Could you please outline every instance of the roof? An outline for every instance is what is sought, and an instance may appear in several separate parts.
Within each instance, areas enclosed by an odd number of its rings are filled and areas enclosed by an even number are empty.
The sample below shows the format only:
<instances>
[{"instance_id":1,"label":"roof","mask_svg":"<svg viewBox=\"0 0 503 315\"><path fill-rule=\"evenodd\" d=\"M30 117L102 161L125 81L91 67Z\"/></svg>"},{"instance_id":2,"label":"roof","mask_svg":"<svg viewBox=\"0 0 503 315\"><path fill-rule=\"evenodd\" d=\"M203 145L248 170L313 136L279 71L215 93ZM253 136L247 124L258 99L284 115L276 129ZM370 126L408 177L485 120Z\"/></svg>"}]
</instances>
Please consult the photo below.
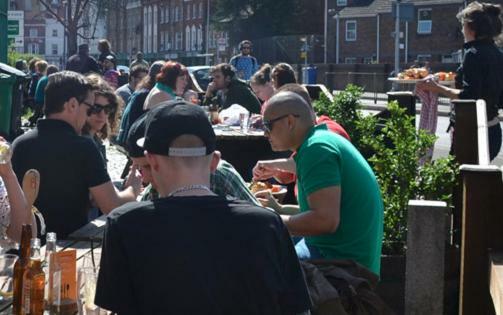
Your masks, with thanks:
<instances>
[{"instance_id":1,"label":"roof","mask_svg":"<svg viewBox=\"0 0 503 315\"><path fill-rule=\"evenodd\" d=\"M339 17L342 18L370 17L375 17L377 14L390 13L392 12L392 0L374 0L371 4L367 6L357 7L347 7L343 9L339 12ZM411 3L417 6L430 5L440 5L457 4L461 4L465 1L461 0L402 0L401 3Z\"/></svg>"}]
</instances>

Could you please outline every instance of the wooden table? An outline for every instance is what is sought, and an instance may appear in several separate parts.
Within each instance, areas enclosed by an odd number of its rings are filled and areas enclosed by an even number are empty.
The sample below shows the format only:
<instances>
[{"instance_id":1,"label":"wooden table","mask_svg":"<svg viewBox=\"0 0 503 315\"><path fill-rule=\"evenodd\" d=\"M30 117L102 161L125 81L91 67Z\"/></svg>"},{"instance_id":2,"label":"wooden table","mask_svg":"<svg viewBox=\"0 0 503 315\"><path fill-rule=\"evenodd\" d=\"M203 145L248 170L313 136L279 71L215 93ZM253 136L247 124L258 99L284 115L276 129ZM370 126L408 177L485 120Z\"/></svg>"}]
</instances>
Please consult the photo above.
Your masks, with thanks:
<instances>
[{"instance_id":1,"label":"wooden table","mask_svg":"<svg viewBox=\"0 0 503 315\"><path fill-rule=\"evenodd\" d=\"M269 142L265 136L263 131L250 130L249 132L245 133L239 130L239 127L231 127L223 128L219 126L214 127L217 138L217 148L222 154L222 158L232 164L246 182L251 181L252 175L252 170L258 160L264 160L289 157L292 153L288 152L273 152Z\"/></svg>"},{"instance_id":2,"label":"wooden table","mask_svg":"<svg viewBox=\"0 0 503 315\"><path fill-rule=\"evenodd\" d=\"M84 226L78 230L69 235L68 240L57 240L57 251L73 250L73 249L77 251L77 271L82 265L84 260L84 256L89 255L92 250L96 252L101 252L101 247L106 221L106 215L103 215ZM8 301L7 303L0 304L0 315L5 314L11 314L12 301ZM41 256L45 258L45 245L41 249Z\"/></svg>"}]
</instances>

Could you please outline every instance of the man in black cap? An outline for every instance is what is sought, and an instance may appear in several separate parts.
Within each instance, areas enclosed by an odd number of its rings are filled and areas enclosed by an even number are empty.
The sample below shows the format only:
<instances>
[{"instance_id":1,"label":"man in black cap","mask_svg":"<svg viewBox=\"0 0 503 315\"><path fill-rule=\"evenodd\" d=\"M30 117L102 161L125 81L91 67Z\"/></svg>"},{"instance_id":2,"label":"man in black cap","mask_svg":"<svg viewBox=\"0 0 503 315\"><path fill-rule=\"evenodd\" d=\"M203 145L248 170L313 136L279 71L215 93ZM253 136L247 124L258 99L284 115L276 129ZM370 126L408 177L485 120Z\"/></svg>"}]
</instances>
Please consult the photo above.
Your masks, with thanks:
<instances>
[{"instance_id":1,"label":"man in black cap","mask_svg":"<svg viewBox=\"0 0 503 315\"><path fill-rule=\"evenodd\" d=\"M94 58L89 55L89 48L88 44L82 44L78 46L78 53L70 57L68 61L67 60L66 70L77 72L82 74L86 74L90 72L101 73L100 67Z\"/></svg>"},{"instance_id":2,"label":"man in black cap","mask_svg":"<svg viewBox=\"0 0 503 315\"><path fill-rule=\"evenodd\" d=\"M310 300L302 273L289 235L279 216L270 210L239 201L229 201L213 193L210 189L210 172L216 168L218 160L215 155L216 137L204 111L199 107L185 103L158 106L147 114L145 138L138 141L145 151L160 198L149 202L133 203L117 208L108 216L95 301L97 305L119 314L295 314L302 313L310 308Z\"/></svg>"}]
</instances>

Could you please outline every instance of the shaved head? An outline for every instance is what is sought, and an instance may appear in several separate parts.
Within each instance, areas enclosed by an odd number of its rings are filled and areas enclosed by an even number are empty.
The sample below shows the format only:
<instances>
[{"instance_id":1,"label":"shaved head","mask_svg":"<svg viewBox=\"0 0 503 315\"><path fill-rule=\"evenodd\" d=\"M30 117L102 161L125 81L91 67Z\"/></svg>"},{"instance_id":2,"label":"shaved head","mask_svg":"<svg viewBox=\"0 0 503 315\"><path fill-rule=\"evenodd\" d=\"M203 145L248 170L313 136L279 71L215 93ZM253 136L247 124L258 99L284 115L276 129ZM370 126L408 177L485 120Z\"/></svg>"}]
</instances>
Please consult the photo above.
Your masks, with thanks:
<instances>
[{"instance_id":1,"label":"shaved head","mask_svg":"<svg viewBox=\"0 0 503 315\"><path fill-rule=\"evenodd\" d=\"M276 94L268 100L268 105L264 114L266 116L270 115L271 113L275 115L294 114L299 115L299 120L304 124L311 127L314 123L313 118L313 110L311 105L306 102L306 100L299 95L293 92L287 91L283 91Z\"/></svg>"}]
</instances>

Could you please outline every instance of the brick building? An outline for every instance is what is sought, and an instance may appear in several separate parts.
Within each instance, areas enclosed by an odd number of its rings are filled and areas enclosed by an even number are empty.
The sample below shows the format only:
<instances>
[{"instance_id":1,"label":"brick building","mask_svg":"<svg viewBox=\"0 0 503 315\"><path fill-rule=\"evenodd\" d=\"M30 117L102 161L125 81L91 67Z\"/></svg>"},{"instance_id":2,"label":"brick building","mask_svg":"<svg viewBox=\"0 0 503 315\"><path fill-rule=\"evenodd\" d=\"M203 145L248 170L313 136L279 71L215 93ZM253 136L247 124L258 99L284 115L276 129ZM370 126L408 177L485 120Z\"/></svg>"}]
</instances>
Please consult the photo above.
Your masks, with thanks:
<instances>
[{"instance_id":1,"label":"brick building","mask_svg":"<svg viewBox=\"0 0 503 315\"><path fill-rule=\"evenodd\" d=\"M227 48L228 37L225 33L214 31L212 27L208 27L207 19L208 13L208 4L214 3L207 0L118 0L108 14L107 36L115 50L122 62L134 57L136 52L142 51L146 59L151 61L159 59L171 59L179 61L187 65L193 65L206 64L205 56L207 48L213 62L224 60L229 59L229 52ZM206 39L209 35L208 47L206 47ZM218 42L220 42L220 49L218 49Z\"/></svg>"},{"instance_id":2,"label":"brick building","mask_svg":"<svg viewBox=\"0 0 503 315\"><path fill-rule=\"evenodd\" d=\"M338 16L330 20L329 47L329 61L336 61L337 41L339 46L339 63L394 63L394 39L395 21L392 15L392 0L375 0L368 5L362 6L346 7L338 11ZM400 21L400 62L413 62L414 60L438 62L459 62L459 51L462 47L463 41L460 24L455 15L464 7L464 0L404 0L400 3L413 5L413 20L409 22ZM335 32L339 23L339 33Z\"/></svg>"}]
</instances>

